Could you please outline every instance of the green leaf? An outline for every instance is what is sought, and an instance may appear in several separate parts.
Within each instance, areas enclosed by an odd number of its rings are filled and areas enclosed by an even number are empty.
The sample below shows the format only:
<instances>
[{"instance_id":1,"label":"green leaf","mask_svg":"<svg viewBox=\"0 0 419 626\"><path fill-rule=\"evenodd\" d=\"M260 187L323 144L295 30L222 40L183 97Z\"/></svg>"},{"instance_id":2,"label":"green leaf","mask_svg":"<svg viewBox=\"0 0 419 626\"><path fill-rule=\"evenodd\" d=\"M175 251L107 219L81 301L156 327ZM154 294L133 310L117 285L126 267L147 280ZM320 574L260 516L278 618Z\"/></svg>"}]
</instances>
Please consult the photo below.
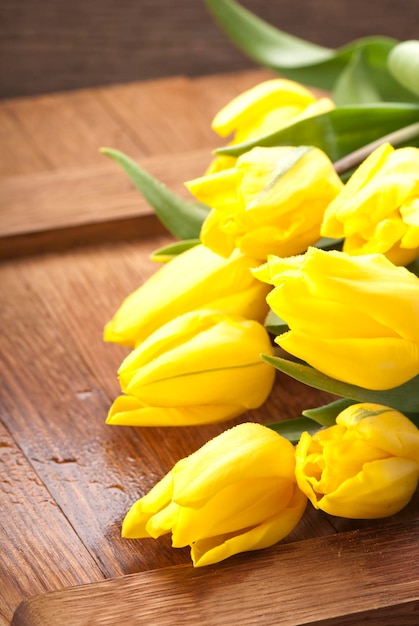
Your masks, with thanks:
<instances>
[{"instance_id":1,"label":"green leaf","mask_svg":"<svg viewBox=\"0 0 419 626\"><path fill-rule=\"evenodd\" d=\"M311 435L318 431L322 427L334 426L337 415L346 408L354 403L354 401L345 399L341 399L326 405L312 409L307 409L302 412L303 417L300 417L275 423L267 424L268 427L274 430L294 443L298 443L302 433L307 432Z\"/></svg>"},{"instance_id":2,"label":"green leaf","mask_svg":"<svg viewBox=\"0 0 419 626\"><path fill-rule=\"evenodd\" d=\"M160 248L154 251L151 256L151 260L164 263L171 260L176 256L197 245L200 243L200 239L190 239L188 240L184 240L180 242L176 242Z\"/></svg>"},{"instance_id":3,"label":"green leaf","mask_svg":"<svg viewBox=\"0 0 419 626\"><path fill-rule=\"evenodd\" d=\"M300 417L285 421L267 424L265 425L287 439L294 444L298 443L302 433L307 432L311 435L320 430L321 426L319 423L307 417Z\"/></svg>"},{"instance_id":4,"label":"green leaf","mask_svg":"<svg viewBox=\"0 0 419 626\"><path fill-rule=\"evenodd\" d=\"M412 101L412 93L404 89L391 75L387 66L388 55L398 42L394 39L374 36L362 38L336 50L317 45L286 33L270 25L243 7L233 0L205 0L206 4L216 20L233 42L246 54L258 63L277 71L284 76L308 85L332 91L336 81L346 66L358 51L362 51L365 58L365 63L368 67L371 80L381 99L389 101Z\"/></svg>"},{"instance_id":5,"label":"green leaf","mask_svg":"<svg viewBox=\"0 0 419 626\"><path fill-rule=\"evenodd\" d=\"M337 79L333 89L333 98L336 105L355 104L364 104L378 102L382 99L374 85L366 58L364 49L359 49L354 52L350 61L342 71Z\"/></svg>"},{"instance_id":6,"label":"green leaf","mask_svg":"<svg viewBox=\"0 0 419 626\"><path fill-rule=\"evenodd\" d=\"M335 424L336 418L340 413L349 406L353 405L355 401L350 399L342 398L326 405L312 409L307 409L302 412L303 416L308 417L313 420L326 427Z\"/></svg>"},{"instance_id":7,"label":"green leaf","mask_svg":"<svg viewBox=\"0 0 419 626\"><path fill-rule=\"evenodd\" d=\"M317 116L302 120L275 132L245 143L232 145L217 149L217 153L238 156L257 146L266 146L297 145L315 146L323 150L332 161L336 161L359 148L392 132L419 121L419 105L403 103L390 104L381 103L373 105L357 105L340 107ZM419 145L419 137L409 140L409 145Z\"/></svg>"},{"instance_id":8,"label":"green leaf","mask_svg":"<svg viewBox=\"0 0 419 626\"><path fill-rule=\"evenodd\" d=\"M102 148L101 152L115 161L121 166L135 186L149 203L162 223L172 234L181 239L193 239L199 237L201 226L210 209L205 205L200 203L187 201L171 191L163 184L148 173L130 158L121 152L108 148Z\"/></svg>"},{"instance_id":9,"label":"green leaf","mask_svg":"<svg viewBox=\"0 0 419 626\"><path fill-rule=\"evenodd\" d=\"M388 67L390 72L396 80L408 90L418 96L419 96L419 40L409 40L398 44L391 51L388 58Z\"/></svg>"},{"instance_id":10,"label":"green leaf","mask_svg":"<svg viewBox=\"0 0 419 626\"><path fill-rule=\"evenodd\" d=\"M264 324L267 331L272 334L276 336L280 335L289 330L287 323L278 316L271 309L267 315Z\"/></svg>"},{"instance_id":11,"label":"green leaf","mask_svg":"<svg viewBox=\"0 0 419 626\"><path fill-rule=\"evenodd\" d=\"M402 385L391 389L379 391L370 390L334 379L305 364L278 357L262 355L263 360L272 365L277 369L307 385L344 398L355 400L359 402L370 402L392 407L402 412L415 413L419 412L419 376L415 377Z\"/></svg>"},{"instance_id":12,"label":"green leaf","mask_svg":"<svg viewBox=\"0 0 419 626\"><path fill-rule=\"evenodd\" d=\"M407 264L407 269L414 274L419 277L419 257L416 259L408 265Z\"/></svg>"},{"instance_id":13,"label":"green leaf","mask_svg":"<svg viewBox=\"0 0 419 626\"><path fill-rule=\"evenodd\" d=\"M334 239L325 237L321 237L315 244L314 247L319 248L323 250L342 250L342 246L344 239Z\"/></svg>"},{"instance_id":14,"label":"green leaf","mask_svg":"<svg viewBox=\"0 0 419 626\"><path fill-rule=\"evenodd\" d=\"M257 62L273 69L279 70L286 76L286 69L297 71L301 68L308 66L315 71L317 65L327 62L331 63L333 68L335 54L334 50L307 42L299 38L280 31L268 24L232 0L205 0L206 4L213 15L232 41L244 52ZM322 72L319 77L322 83L317 85L327 89L333 84ZM342 66L338 62L339 72ZM336 72L331 71L334 77ZM314 81L318 76L313 76Z\"/></svg>"}]
</instances>

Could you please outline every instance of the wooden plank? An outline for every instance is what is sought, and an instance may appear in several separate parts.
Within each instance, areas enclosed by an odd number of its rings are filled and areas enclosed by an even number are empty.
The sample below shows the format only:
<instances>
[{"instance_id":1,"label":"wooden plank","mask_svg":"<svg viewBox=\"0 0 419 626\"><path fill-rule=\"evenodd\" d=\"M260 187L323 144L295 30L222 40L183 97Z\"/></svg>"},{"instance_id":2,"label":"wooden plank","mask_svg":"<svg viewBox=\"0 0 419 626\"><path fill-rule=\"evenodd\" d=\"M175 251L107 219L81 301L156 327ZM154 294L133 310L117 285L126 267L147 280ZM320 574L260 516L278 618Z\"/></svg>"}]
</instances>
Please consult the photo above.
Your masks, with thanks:
<instances>
[{"instance_id":1,"label":"wooden plank","mask_svg":"<svg viewBox=\"0 0 419 626\"><path fill-rule=\"evenodd\" d=\"M206 146L208 150L216 147L219 143L210 128L211 119L205 108L199 106L193 83L185 77L176 77L170 79L133 83L126 85L117 85L98 91L98 95L130 131L147 154L153 155L163 153L173 155L188 150L195 150ZM223 97L222 93L218 92L218 100L222 101Z\"/></svg>"},{"instance_id":2,"label":"wooden plank","mask_svg":"<svg viewBox=\"0 0 419 626\"><path fill-rule=\"evenodd\" d=\"M4 425L0 422L0 454L1 526L0 575L1 584L0 605L0 624L6 626L10 623L14 610L23 597L68 586L96 581L104 579L98 564L91 556L64 515L59 509L50 493L16 444ZM2 419L7 423L13 419L13 414L5 414L3 403L0 409Z\"/></svg>"},{"instance_id":3,"label":"wooden plank","mask_svg":"<svg viewBox=\"0 0 419 626\"><path fill-rule=\"evenodd\" d=\"M192 452L209 439L238 421L197 428L156 428L140 429L111 427L105 424L105 418L113 398L119 393L116 371L127 350L102 342L102 328L124 297L147 277L157 266L148 259L150 251L165 241L156 239L138 246L126 244L37 257L2 265L0 279L3 291L7 296L1 311L1 327L9 329L0 339L0 361L5 388L10 390L2 397L3 419L9 416L9 431L67 518L108 577L189 561L189 550L171 550L169 539L146 542L138 549L119 537L121 522L130 505L164 475L176 461ZM332 534L335 530L323 516L309 515L288 540L298 540L305 536ZM303 394L294 391L291 383L288 394L293 398L288 410L298 412L304 402ZM267 421L271 404L247 415L248 420ZM309 397L321 402L316 393L308 390ZM276 393L281 394L283 389L280 383Z\"/></svg>"},{"instance_id":4,"label":"wooden plank","mask_svg":"<svg viewBox=\"0 0 419 626\"><path fill-rule=\"evenodd\" d=\"M144 481L153 481L153 474L147 478L146 466L162 473L174 458L168 452L169 442L164 443L151 431L148 435L128 429L111 429L103 423L111 400L105 384L94 369L87 365L76 344L76 338L80 333L90 344L90 352L102 346L102 318L101 299L109 297L96 292L95 284L97 277L93 265L89 265L89 275L85 276L75 267L71 273L65 262L59 262L53 281L46 281L50 266L46 257L33 258L32 266L38 271L30 271L31 263L2 264L0 277L3 293L7 294L1 310L2 327L9 330L0 336L0 367L3 383L1 420L7 421L10 434L31 464L55 501L101 566L106 577L124 574L136 569L168 565L188 560L186 554L173 554L168 545L155 554L152 545L137 555L120 537L120 521ZM116 390L115 366L124 351L110 349L105 352L109 370L113 369L112 384ZM115 265L115 270L106 274L110 285L117 285L120 280ZM55 298L53 309L47 295L52 287L60 297ZM39 537L39 549L48 553L48 545ZM72 331L68 332L61 319L66 319ZM48 565L44 565L45 577L48 578ZM19 575L17 571L8 573L12 578ZM175 446L171 454L176 455L180 452ZM44 291L45 281L50 289Z\"/></svg>"},{"instance_id":5,"label":"wooden plank","mask_svg":"<svg viewBox=\"0 0 419 626\"><path fill-rule=\"evenodd\" d=\"M209 146L208 150L217 145L215 137L209 127L210 117L204 108L192 106L196 96L192 82L186 78L179 77L171 79L151 81L111 87L107 89L93 89L7 100L0 104L0 137L3 149L0 158L0 178L26 173L72 167L80 167L101 163L103 158L99 151L99 147L106 146L118 149L134 157L165 153L170 154ZM220 102L223 95L216 91Z\"/></svg>"},{"instance_id":6,"label":"wooden plank","mask_svg":"<svg viewBox=\"0 0 419 626\"><path fill-rule=\"evenodd\" d=\"M6 109L5 103L0 103L0 143L1 147L0 156L0 179L10 176L21 174L25 174L49 169L49 164L37 150L25 132L21 127L13 115L12 111Z\"/></svg>"},{"instance_id":7,"label":"wooden plank","mask_svg":"<svg viewBox=\"0 0 419 626\"><path fill-rule=\"evenodd\" d=\"M101 162L103 158L99 151L101 146L108 145L129 153L135 156L143 154L141 149L125 129L121 127L105 109L96 97L95 91L87 89L65 93L59 93L8 100L4 101L4 107L15 119L32 144L51 169L70 167L79 167Z\"/></svg>"},{"instance_id":8,"label":"wooden plank","mask_svg":"<svg viewBox=\"0 0 419 626\"><path fill-rule=\"evenodd\" d=\"M151 208L118 165L101 154L102 164L94 166L60 169L56 171L11 177L0 181L0 259L54 248L58 249L88 242L114 239L146 236L160 231ZM185 197L189 195L183 184L186 180L201 175L210 160L207 150L177 154L175 159L169 155L138 160L139 164L176 193Z\"/></svg>"},{"instance_id":9,"label":"wooden plank","mask_svg":"<svg viewBox=\"0 0 419 626\"><path fill-rule=\"evenodd\" d=\"M162 232L150 208L115 164L110 164L98 151L99 146L106 144L126 152L175 192L187 196L183 181L202 175L211 159L211 149L222 143L209 126L214 113L234 95L270 76L270 72L256 71L242 74L191 80L182 77L102 89L10 100L3 104L3 115L8 124L5 131L14 147L4 164L4 176L0 182L0 259L50 250L65 249L77 245L113 239L128 239Z\"/></svg>"},{"instance_id":10,"label":"wooden plank","mask_svg":"<svg viewBox=\"0 0 419 626\"><path fill-rule=\"evenodd\" d=\"M146 624L152 626L199 624L210 626L237 624L273 626L354 626L364 623L379 626L416 626L419 607L419 569L406 567L406 562L415 563L419 557L419 521L407 525L389 526L381 530L354 531L331 537L308 540L275 548L262 553L233 558L230 562L195 570L188 566L173 567L37 596L20 604L11 626L54 626L65 613L67 626Z\"/></svg>"}]
</instances>

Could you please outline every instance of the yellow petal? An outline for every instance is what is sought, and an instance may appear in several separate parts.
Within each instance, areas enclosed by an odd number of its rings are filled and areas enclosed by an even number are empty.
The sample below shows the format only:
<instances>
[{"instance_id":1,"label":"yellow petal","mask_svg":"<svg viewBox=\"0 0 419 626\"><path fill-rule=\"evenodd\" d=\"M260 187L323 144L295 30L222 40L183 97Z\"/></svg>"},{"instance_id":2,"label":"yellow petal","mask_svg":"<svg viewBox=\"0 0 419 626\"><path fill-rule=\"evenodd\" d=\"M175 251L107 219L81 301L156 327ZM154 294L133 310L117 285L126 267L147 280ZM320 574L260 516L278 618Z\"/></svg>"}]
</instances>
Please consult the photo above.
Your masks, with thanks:
<instances>
[{"instance_id":1,"label":"yellow petal","mask_svg":"<svg viewBox=\"0 0 419 626\"><path fill-rule=\"evenodd\" d=\"M390 455L409 458L419 463L419 429L406 416L392 408L372 403L361 403L352 406L341 412L337 418L337 423L345 426L352 437L356 437L371 442L376 446Z\"/></svg>"},{"instance_id":2,"label":"yellow petal","mask_svg":"<svg viewBox=\"0 0 419 626\"><path fill-rule=\"evenodd\" d=\"M128 538L138 538L151 536L146 528L149 521L156 513L166 508L170 504L172 495L173 485L171 471L166 476L153 487L145 496L134 503L128 512L124 519L122 527L122 536Z\"/></svg>"},{"instance_id":3,"label":"yellow petal","mask_svg":"<svg viewBox=\"0 0 419 626\"><path fill-rule=\"evenodd\" d=\"M251 270L253 275L259 280L276 286L282 285L287 279L300 280L304 288L302 281L303 274L302 273L305 261L305 255L301 255L284 258L272 255L268 255L267 262Z\"/></svg>"},{"instance_id":4,"label":"yellow petal","mask_svg":"<svg viewBox=\"0 0 419 626\"><path fill-rule=\"evenodd\" d=\"M380 170L388 157L394 150L394 149L389 143L383 144L370 154L356 170L349 180L334 200L330 204L326 210L321 231L322 236L336 238L344 237L343 222L342 216L348 206L351 207L351 203L353 196L369 182Z\"/></svg>"},{"instance_id":5,"label":"yellow petal","mask_svg":"<svg viewBox=\"0 0 419 626\"><path fill-rule=\"evenodd\" d=\"M334 338L343 339L353 338L357 339L366 338L398 337L397 333L387 326L381 324L367 313L357 309L357 302L354 298L353 307L327 298L314 297L303 280L284 281L284 284L274 289L267 297L267 301L272 309L283 319L285 319L292 330L330 339Z\"/></svg>"},{"instance_id":6,"label":"yellow petal","mask_svg":"<svg viewBox=\"0 0 419 626\"><path fill-rule=\"evenodd\" d=\"M212 123L212 128L220 135L225 137L241 126L251 125L252 120L275 108L292 105L304 108L315 100L314 96L305 88L297 83L283 79L275 79L261 83L236 97L216 115Z\"/></svg>"},{"instance_id":7,"label":"yellow petal","mask_svg":"<svg viewBox=\"0 0 419 626\"><path fill-rule=\"evenodd\" d=\"M191 189L198 198L212 206L213 210L204 223L201 233L201 241L215 251L224 255L229 254L234 246L247 255L262 259L270 253L286 255L304 251L307 246L316 242L319 237L321 223L325 209L341 188L342 184L327 156L320 150L313 148L297 154L294 147L273 147L269 148L254 148L239 157L236 164L234 178L232 170L199 179Z\"/></svg>"},{"instance_id":8,"label":"yellow petal","mask_svg":"<svg viewBox=\"0 0 419 626\"><path fill-rule=\"evenodd\" d=\"M259 300L263 302L263 310L267 309L264 300L266 288L261 289L258 296L257 292L260 286L248 270L257 265L259 261L235 253L227 259L221 257L204 246L199 245L181 254L162 267L124 301L111 321L105 327L104 340L132 346L143 340L155 330L171 319L188 311L207 306L212 302L223 300L226 306L226 312L242 314L254 319L252 315L247 315L254 304L257 316L262 310ZM242 299L233 300L240 294L246 294ZM244 311L236 309L238 305L243 306ZM231 296L231 308L227 305Z\"/></svg>"},{"instance_id":9,"label":"yellow petal","mask_svg":"<svg viewBox=\"0 0 419 626\"><path fill-rule=\"evenodd\" d=\"M417 487L419 476L419 464L411 460L396 458L390 458L365 464L361 473L346 481L335 491L321 498L318 503L320 509L332 515L357 519L371 519L387 517L400 511L410 500Z\"/></svg>"},{"instance_id":10,"label":"yellow petal","mask_svg":"<svg viewBox=\"0 0 419 626\"><path fill-rule=\"evenodd\" d=\"M236 236L234 232L223 232L224 231L228 230L224 227L228 220L234 221L234 215L228 216L227 217L222 213L218 211L212 210L208 215L201 227L200 235L200 239L202 243L214 252L226 258L230 256L234 249ZM220 235L223 231L222 237Z\"/></svg>"},{"instance_id":11,"label":"yellow petal","mask_svg":"<svg viewBox=\"0 0 419 626\"><path fill-rule=\"evenodd\" d=\"M211 327L184 336L179 328L186 318L195 318L197 313L190 313L175 319L151 337L145 347L145 352L150 354L149 346L155 337L157 342L164 330L167 337L165 350L162 340L157 357L151 360L143 358L144 346L140 345L126 361L130 361L127 373L123 363L120 369L120 380L123 391L138 398L148 405L173 406L200 404L242 404L249 408L255 408L255 403L261 403L261 397L265 398L273 383L273 369L259 358L261 353L271 353L272 349L267 332L259 323L241 319L225 318ZM179 334L180 341L174 342L173 337Z\"/></svg>"},{"instance_id":12,"label":"yellow petal","mask_svg":"<svg viewBox=\"0 0 419 626\"><path fill-rule=\"evenodd\" d=\"M182 507L179 514L178 524L173 532L173 546L178 547L194 543L200 540L234 532L239 532L243 529L259 524L277 514L287 506L294 492L295 483L288 479L273 477L265 477L253 479L241 480L220 490L199 508Z\"/></svg>"},{"instance_id":13,"label":"yellow petal","mask_svg":"<svg viewBox=\"0 0 419 626\"><path fill-rule=\"evenodd\" d=\"M146 427L155 427L182 426L206 424L229 420L241 415L244 409L242 405L222 405L214 404L176 407L150 406L131 396L119 396L114 402L109 412L106 423L112 425Z\"/></svg>"},{"instance_id":14,"label":"yellow petal","mask_svg":"<svg viewBox=\"0 0 419 626\"><path fill-rule=\"evenodd\" d=\"M195 567L203 566L218 562L240 552L262 549L273 545L289 534L299 522L304 512L307 500L300 490L295 488L294 496L288 506L277 515L252 528L245 528L242 533L223 536L223 535L197 541L191 548L191 555Z\"/></svg>"},{"instance_id":15,"label":"yellow petal","mask_svg":"<svg viewBox=\"0 0 419 626\"><path fill-rule=\"evenodd\" d=\"M190 507L198 507L221 490L237 481L275 476L294 481L294 448L291 443L267 427L254 423L244 423L230 429L208 442L193 454L177 463L173 470L175 478L174 499L178 504Z\"/></svg>"},{"instance_id":16,"label":"yellow petal","mask_svg":"<svg viewBox=\"0 0 419 626\"><path fill-rule=\"evenodd\" d=\"M276 341L283 349L294 355L307 361L310 365L335 379L369 389L376 390L383 390L398 386L419 374L419 345L400 338L341 338L328 339L292 331L278 337Z\"/></svg>"},{"instance_id":17,"label":"yellow petal","mask_svg":"<svg viewBox=\"0 0 419 626\"><path fill-rule=\"evenodd\" d=\"M186 187L198 200L211 207L215 207L224 212L228 212L240 202L236 191L240 176L240 172L236 168L232 168L201 177L185 182Z\"/></svg>"},{"instance_id":18,"label":"yellow petal","mask_svg":"<svg viewBox=\"0 0 419 626\"><path fill-rule=\"evenodd\" d=\"M354 257L346 254L333 251L326 252L311 247L305 256L304 271L310 292L313 296L337 301L351 309L356 309L372 316L380 323L394 330L403 338L419 342L419 278L404 268L395 266L382 255L367 255Z\"/></svg>"}]
</instances>

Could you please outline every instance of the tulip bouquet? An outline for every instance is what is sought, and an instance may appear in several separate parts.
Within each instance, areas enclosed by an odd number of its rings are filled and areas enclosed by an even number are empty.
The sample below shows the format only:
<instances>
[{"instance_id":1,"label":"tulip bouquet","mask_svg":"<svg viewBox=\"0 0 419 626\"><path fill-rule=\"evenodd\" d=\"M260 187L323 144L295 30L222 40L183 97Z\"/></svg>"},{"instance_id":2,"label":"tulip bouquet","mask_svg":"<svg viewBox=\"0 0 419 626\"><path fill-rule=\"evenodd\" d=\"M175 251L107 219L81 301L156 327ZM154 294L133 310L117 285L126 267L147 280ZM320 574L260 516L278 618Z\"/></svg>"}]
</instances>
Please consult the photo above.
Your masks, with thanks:
<instances>
[{"instance_id":1,"label":"tulip bouquet","mask_svg":"<svg viewBox=\"0 0 419 626\"><path fill-rule=\"evenodd\" d=\"M399 42L379 37L366 38L334 51L292 37L269 26L231 0L206 0L208 6L233 40L254 59L282 74L238 96L218 113L213 122L214 131L230 140L209 161L207 172L185 184L194 199L188 201L172 193L127 156L110 148L102 151L120 164L177 241L153 254L162 264L155 274L126 299L105 328L104 339L132 348L118 372L122 393L110 407L108 424L139 426L195 425L232 419L263 405L272 390L275 368L308 385L339 397L327 406L308 409L292 421L263 425L247 421L229 429L183 460L131 507L123 523L123 537L155 537L172 532L173 547L190 546L194 565L212 564L238 552L268 547L287 535L302 518L307 502L331 515L367 519L385 517L400 511L411 499L419 481L419 271L419 42ZM297 81L330 91L332 96L318 97Z\"/></svg>"}]
</instances>

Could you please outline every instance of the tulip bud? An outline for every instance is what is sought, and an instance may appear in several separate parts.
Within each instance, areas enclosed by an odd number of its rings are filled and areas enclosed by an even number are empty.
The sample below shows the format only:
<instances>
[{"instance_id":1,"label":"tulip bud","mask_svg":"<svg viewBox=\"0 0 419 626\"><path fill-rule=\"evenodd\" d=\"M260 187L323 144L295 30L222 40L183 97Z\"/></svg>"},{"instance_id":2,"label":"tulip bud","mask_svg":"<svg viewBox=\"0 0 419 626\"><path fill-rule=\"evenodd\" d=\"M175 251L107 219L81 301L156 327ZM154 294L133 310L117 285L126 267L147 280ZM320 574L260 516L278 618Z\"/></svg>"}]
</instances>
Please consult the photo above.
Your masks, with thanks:
<instances>
[{"instance_id":1,"label":"tulip bud","mask_svg":"<svg viewBox=\"0 0 419 626\"><path fill-rule=\"evenodd\" d=\"M192 310L207 308L219 310L263 322L268 309L265 300L268 289L252 276L250 269L259 263L255 260L236 253L226 260L202 245L199 245L184 252L162 267L124 301L113 318L105 327L104 340L132 347L136 345L161 326L177 316Z\"/></svg>"},{"instance_id":2,"label":"tulip bud","mask_svg":"<svg viewBox=\"0 0 419 626\"><path fill-rule=\"evenodd\" d=\"M374 253L383 253L395 264L406 265L415 259L419 254L419 149L414 147L401 148L396 150L389 144L383 144L372 153L353 174L337 197L333 200L326 211L321 231L323 236L335 238L345 237L343 250L354 255Z\"/></svg>"},{"instance_id":3,"label":"tulip bud","mask_svg":"<svg viewBox=\"0 0 419 626\"><path fill-rule=\"evenodd\" d=\"M111 424L139 426L157 426L202 424L230 419L250 409L258 408L265 401L271 390L274 381L275 369L261 360L260 353L272 354L272 347L267 332L261 324L239 317L228 317L222 312L202 310L189 313L175 319L160 328L134 350L123 362L118 372L122 391L128 395L117 398L110 410L107 422Z\"/></svg>"},{"instance_id":4,"label":"tulip bud","mask_svg":"<svg viewBox=\"0 0 419 626\"><path fill-rule=\"evenodd\" d=\"M227 257L236 248L246 255L263 260L270 254L286 256L302 252L310 245L315 243L320 237L320 227L325 209L341 189L342 184L327 156L320 149L301 146L290 147L254 148L239 157L234 168L190 181L186 185L193 195L212 208L201 229L201 242L215 252Z\"/></svg>"},{"instance_id":5,"label":"tulip bud","mask_svg":"<svg viewBox=\"0 0 419 626\"><path fill-rule=\"evenodd\" d=\"M264 548L272 545L290 533L302 516L306 505L306 498L296 485L294 448L290 442L270 429L255 423L243 423L214 438L193 454L179 461L167 475L152 488L150 492L134 504L124 519L122 530L123 537L130 538L157 537L172 532L172 547L191 546L191 556L195 566L202 566L218 562L240 552Z\"/></svg>"},{"instance_id":6,"label":"tulip bud","mask_svg":"<svg viewBox=\"0 0 419 626\"><path fill-rule=\"evenodd\" d=\"M405 268L393 265L384 255L351 256L345 253L311 248L303 255L286 259L271 257L265 265L253 272L257 277L276 286L267 299L273 311L288 324L290 330L275 339L282 348L332 378L368 389L383 390L399 386L419 374L419 278Z\"/></svg>"},{"instance_id":7,"label":"tulip bud","mask_svg":"<svg viewBox=\"0 0 419 626\"><path fill-rule=\"evenodd\" d=\"M304 432L296 449L296 476L299 487L307 496L315 508L336 516L367 519L387 517L398 512L409 502L415 491L419 480L419 429L401 413L388 407L367 403L351 405L337 416L336 425L319 431L312 436Z\"/></svg>"},{"instance_id":8,"label":"tulip bud","mask_svg":"<svg viewBox=\"0 0 419 626\"><path fill-rule=\"evenodd\" d=\"M296 82L284 79L273 79L261 83L237 96L216 115L212 122L212 129L223 138L233 134L232 145L243 143L274 132L308 117L315 116L333 109L335 105L330 98L324 97L318 100L309 90ZM206 173L214 173L234 166L236 158L225 155L218 155L214 160Z\"/></svg>"}]
</instances>

